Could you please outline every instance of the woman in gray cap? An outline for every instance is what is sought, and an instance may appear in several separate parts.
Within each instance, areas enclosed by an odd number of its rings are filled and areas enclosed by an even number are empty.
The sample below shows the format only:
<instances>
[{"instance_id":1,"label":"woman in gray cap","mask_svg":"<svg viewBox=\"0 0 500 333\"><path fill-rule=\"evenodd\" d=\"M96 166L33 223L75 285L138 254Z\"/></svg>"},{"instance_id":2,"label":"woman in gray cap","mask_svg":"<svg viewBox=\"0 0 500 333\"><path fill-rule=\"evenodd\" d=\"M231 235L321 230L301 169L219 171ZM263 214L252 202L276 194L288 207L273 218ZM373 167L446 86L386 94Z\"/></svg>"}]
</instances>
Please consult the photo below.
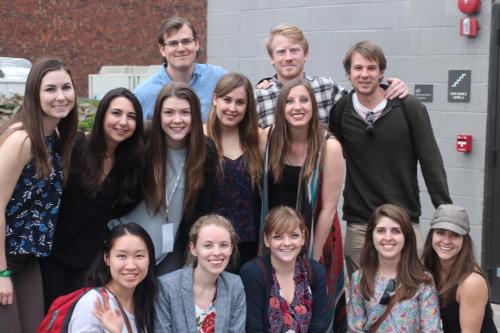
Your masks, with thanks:
<instances>
[{"instance_id":1,"label":"woman in gray cap","mask_svg":"<svg viewBox=\"0 0 500 333\"><path fill-rule=\"evenodd\" d=\"M451 204L445 204L438 207L430 224L431 229L426 240L423 255L423 260L427 268L432 274L437 286L440 298L440 308L444 332L482 332L493 333L497 332L493 319L492 310L488 300L489 294L489 287L484 274L474 258L472 241L469 234L470 228L468 212L462 207Z\"/></svg>"}]
</instances>

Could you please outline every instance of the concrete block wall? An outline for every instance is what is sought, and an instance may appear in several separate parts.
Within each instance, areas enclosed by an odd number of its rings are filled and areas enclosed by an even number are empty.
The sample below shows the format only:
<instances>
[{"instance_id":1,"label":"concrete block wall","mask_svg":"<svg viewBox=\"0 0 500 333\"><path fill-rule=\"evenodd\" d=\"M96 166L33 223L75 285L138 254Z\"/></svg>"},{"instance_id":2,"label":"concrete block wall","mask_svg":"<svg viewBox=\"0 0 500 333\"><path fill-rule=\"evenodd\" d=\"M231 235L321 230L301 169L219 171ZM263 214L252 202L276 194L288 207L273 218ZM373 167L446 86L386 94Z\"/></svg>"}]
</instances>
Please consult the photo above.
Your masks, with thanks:
<instances>
[{"instance_id":1,"label":"concrete block wall","mask_svg":"<svg viewBox=\"0 0 500 333\"><path fill-rule=\"evenodd\" d=\"M472 224L472 234L478 258L481 258L486 120L491 8L491 1L482 1L480 13L476 16L481 28L476 38L459 37L459 21L466 15L459 11L456 1L444 0L334 0L253 0L208 0L207 15L207 28L208 62L224 66L228 69L245 73L254 82L274 73L264 47L264 41L272 27L285 21L299 25L303 29L310 44L310 56L305 68L308 74L333 77L340 84L349 87L341 62L346 50L355 42L366 39L376 42L383 48L388 59L388 66L385 77L398 77L405 81L413 94L415 84L434 84L434 102L426 103L445 164L452 199L469 210ZM447 98L448 70L470 69L472 81L470 103L448 103ZM423 209L422 220L423 231L427 233L429 220L434 211L424 184L420 176ZM471 134L474 138L474 150L468 154L455 152L456 134Z\"/></svg>"}]
</instances>

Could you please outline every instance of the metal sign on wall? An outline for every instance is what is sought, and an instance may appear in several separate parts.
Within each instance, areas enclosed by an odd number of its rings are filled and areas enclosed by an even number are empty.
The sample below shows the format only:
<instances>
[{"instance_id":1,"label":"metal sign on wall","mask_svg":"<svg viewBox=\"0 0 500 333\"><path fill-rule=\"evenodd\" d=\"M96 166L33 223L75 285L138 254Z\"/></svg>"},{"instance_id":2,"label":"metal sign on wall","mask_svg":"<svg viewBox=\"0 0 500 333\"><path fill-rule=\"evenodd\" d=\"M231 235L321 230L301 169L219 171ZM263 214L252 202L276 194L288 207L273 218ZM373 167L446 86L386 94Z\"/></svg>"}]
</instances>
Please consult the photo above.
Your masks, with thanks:
<instances>
[{"instance_id":1,"label":"metal sign on wall","mask_svg":"<svg viewBox=\"0 0 500 333\"><path fill-rule=\"evenodd\" d=\"M471 70L448 70L448 102L465 103L470 102L471 82Z\"/></svg>"},{"instance_id":2,"label":"metal sign on wall","mask_svg":"<svg viewBox=\"0 0 500 333\"><path fill-rule=\"evenodd\" d=\"M415 91L414 95L422 102L433 102L433 85L431 84L415 84Z\"/></svg>"}]
</instances>

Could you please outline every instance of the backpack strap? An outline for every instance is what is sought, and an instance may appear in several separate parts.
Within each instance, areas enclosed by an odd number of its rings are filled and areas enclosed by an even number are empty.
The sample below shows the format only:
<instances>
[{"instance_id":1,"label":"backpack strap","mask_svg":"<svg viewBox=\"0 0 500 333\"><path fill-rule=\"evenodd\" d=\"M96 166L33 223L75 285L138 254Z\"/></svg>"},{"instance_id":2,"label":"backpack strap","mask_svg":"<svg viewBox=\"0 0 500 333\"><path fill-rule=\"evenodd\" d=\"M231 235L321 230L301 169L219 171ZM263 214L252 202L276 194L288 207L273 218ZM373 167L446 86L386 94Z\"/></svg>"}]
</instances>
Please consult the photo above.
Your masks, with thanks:
<instances>
[{"instance_id":1,"label":"backpack strap","mask_svg":"<svg viewBox=\"0 0 500 333\"><path fill-rule=\"evenodd\" d=\"M333 132L335 136L341 143L343 142L342 125L342 120L343 114L351 96L351 94L346 94L337 101L333 106L330 112L329 125L329 129Z\"/></svg>"}]
</instances>

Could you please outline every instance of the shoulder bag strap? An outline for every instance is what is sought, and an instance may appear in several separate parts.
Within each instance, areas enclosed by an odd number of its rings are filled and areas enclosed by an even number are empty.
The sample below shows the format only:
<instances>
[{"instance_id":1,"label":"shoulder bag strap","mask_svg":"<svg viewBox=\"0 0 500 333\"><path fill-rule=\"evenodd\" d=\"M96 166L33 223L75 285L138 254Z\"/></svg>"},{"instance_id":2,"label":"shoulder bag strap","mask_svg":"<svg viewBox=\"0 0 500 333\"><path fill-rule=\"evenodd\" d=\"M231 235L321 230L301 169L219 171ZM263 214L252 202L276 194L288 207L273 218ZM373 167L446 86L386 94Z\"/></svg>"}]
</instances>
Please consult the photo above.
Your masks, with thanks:
<instances>
[{"instance_id":1,"label":"shoulder bag strap","mask_svg":"<svg viewBox=\"0 0 500 333\"><path fill-rule=\"evenodd\" d=\"M392 309L399 300L398 293L397 292L391 299L384 312L368 331L368 333L376 333L378 329L382 323L388 316L390 313Z\"/></svg>"},{"instance_id":2,"label":"shoulder bag strap","mask_svg":"<svg viewBox=\"0 0 500 333\"><path fill-rule=\"evenodd\" d=\"M108 289L106 289L115 299L122 315L128 333L133 333L132 327L127 315L120 302L118 298Z\"/></svg>"}]
</instances>

